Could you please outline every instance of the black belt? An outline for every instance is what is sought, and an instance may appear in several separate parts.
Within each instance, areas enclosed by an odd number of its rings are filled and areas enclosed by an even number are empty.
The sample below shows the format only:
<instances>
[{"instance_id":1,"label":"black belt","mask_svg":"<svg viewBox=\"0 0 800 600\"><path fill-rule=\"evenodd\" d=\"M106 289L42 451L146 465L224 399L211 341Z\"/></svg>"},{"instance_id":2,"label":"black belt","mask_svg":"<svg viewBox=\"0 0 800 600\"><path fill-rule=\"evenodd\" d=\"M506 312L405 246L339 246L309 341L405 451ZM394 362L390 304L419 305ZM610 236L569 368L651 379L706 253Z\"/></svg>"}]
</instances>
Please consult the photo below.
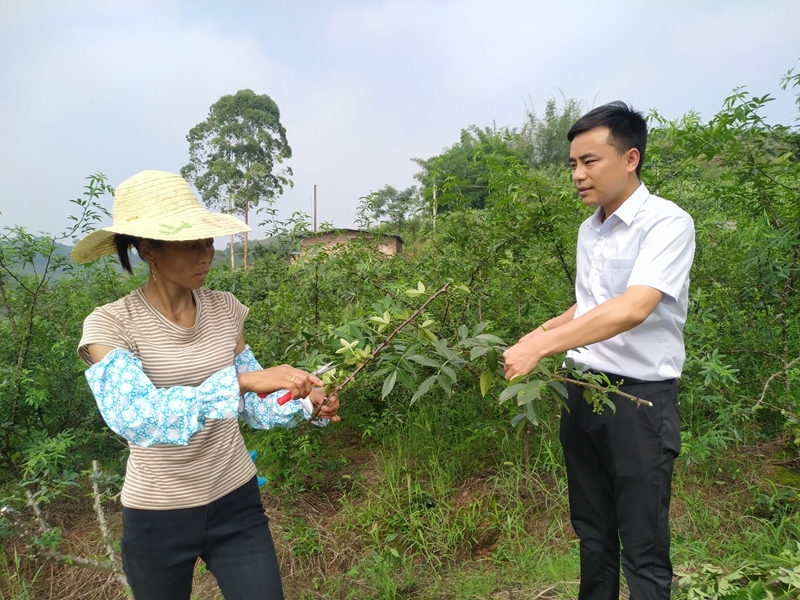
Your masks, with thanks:
<instances>
[{"instance_id":1,"label":"black belt","mask_svg":"<svg viewBox=\"0 0 800 600\"><path fill-rule=\"evenodd\" d=\"M622 385L634 385L658 383L665 383L670 384L675 382L677 378L673 378L662 380L643 380L618 374L607 372L601 372L593 370L589 370L588 372L597 375L605 375L608 379L611 385L617 386L623 381Z\"/></svg>"}]
</instances>

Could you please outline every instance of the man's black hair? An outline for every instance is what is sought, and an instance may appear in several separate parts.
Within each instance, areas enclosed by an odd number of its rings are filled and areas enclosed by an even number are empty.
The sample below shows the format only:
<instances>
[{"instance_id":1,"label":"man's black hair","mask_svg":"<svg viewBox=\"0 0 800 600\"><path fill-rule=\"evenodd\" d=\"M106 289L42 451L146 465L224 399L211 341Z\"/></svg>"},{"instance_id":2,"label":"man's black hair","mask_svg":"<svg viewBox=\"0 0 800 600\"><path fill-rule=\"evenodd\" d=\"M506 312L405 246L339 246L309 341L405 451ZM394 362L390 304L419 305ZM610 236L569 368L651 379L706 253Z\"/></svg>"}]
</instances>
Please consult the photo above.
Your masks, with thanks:
<instances>
[{"instance_id":1,"label":"man's black hair","mask_svg":"<svg viewBox=\"0 0 800 600\"><path fill-rule=\"evenodd\" d=\"M567 137L570 142L578 135L598 127L607 127L609 131L608 143L615 148L620 156L633 147L639 151L640 158L635 172L639 178L644 159L647 140L647 125L643 116L623 101L614 101L591 110L574 123L568 132Z\"/></svg>"},{"instance_id":2,"label":"man's black hair","mask_svg":"<svg viewBox=\"0 0 800 600\"><path fill-rule=\"evenodd\" d=\"M134 247L139 253L139 245L143 238L136 237L124 234L114 234L114 241L117 251L118 258L123 269L132 274L133 271L129 255L129 248ZM151 245L157 248L161 245L161 241L155 240L150 240Z\"/></svg>"}]
</instances>

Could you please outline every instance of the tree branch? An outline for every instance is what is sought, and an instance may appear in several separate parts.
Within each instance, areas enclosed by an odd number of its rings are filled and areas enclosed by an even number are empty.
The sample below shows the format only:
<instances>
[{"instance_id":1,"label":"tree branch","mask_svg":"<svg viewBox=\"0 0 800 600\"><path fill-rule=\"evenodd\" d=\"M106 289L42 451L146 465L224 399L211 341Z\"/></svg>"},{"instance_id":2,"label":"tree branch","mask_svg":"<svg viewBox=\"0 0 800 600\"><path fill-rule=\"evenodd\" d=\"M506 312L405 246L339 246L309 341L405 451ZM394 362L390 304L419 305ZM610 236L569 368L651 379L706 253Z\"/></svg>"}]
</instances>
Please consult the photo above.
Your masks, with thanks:
<instances>
[{"instance_id":1,"label":"tree branch","mask_svg":"<svg viewBox=\"0 0 800 600\"><path fill-rule=\"evenodd\" d=\"M431 296L404 321L396 328L389 335L375 350L370 357L358 364L356 368L344 381L337 385L328 397L323 400L322 404L315 408L309 419L298 428L298 433L302 433L308 422L315 420L321 409L327 404L330 397L335 396L347 385L355 380L356 375L390 344L392 339L403 329L410 323L416 319L435 298L448 291L451 284L447 283L435 293Z\"/></svg>"}]
</instances>

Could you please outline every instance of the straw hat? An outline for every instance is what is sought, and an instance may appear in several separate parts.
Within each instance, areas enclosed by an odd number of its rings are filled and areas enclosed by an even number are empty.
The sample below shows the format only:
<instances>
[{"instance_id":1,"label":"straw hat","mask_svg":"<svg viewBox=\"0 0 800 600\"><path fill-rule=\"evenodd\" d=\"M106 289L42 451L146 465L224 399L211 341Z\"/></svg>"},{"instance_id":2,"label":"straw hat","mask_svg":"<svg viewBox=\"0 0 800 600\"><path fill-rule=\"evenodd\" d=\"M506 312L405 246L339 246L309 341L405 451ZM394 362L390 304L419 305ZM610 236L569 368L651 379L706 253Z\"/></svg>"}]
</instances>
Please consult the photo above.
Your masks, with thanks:
<instances>
[{"instance_id":1,"label":"straw hat","mask_svg":"<svg viewBox=\"0 0 800 600\"><path fill-rule=\"evenodd\" d=\"M197 240L251 231L250 227L233 216L208 211L198 201L188 183L179 175L163 171L145 170L127 179L116 188L112 211L113 221L111 226L94 231L80 240L71 252L72 259L77 262L85 262L117 252L113 239L115 234L124 234L136 237L158 240L173 241Z\"/></svg>"}]
</instances>

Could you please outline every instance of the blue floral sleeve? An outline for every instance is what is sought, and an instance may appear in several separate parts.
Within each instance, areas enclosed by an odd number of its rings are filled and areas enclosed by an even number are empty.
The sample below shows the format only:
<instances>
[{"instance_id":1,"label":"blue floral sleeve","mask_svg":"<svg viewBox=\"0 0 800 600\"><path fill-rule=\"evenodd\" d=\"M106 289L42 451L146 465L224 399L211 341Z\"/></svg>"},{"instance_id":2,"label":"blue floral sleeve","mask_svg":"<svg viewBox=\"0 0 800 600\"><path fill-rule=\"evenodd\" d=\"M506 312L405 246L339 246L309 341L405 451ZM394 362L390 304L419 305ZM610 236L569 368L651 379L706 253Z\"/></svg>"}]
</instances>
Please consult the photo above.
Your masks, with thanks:
<instances>
[{"instance_id":1,"label":"blue floral sleeve","mask_svg":"<svg viewBox=\"0 0 800 600\"><path fill-rule=\"evenodd\" d=\"M207 419L232 419L237 417L240 390L235 369L232 365L217 372L196 387L178 386L167 388L157 388L142 370L141 360L128 351L116 347L100 361L87 369L86 376L102 416L111 429L135 445L145 447L157 444L171 444L186 445L193 434L203 430Z\"/></svg>"},{"instance_id":2,"label":"blue floral sleeve","mask_svg":"<svg viewBox=\"0 0 800 600\"><path fill-rule=\"evenodd\" d=\"M257 429L268 429L274 427L293 427L297 422L310 417L313 407L309 399L303 398L296 402L289 402L280 407L276 400L288 391L283 389L272 393L261 399L256 393L249 392L243 395L243 402L240 406L240 417L251 427ZM234 358L234 364L237 373L257 371L262 369L248 345L244 350Z\"/></svg>"}]
</instances>

